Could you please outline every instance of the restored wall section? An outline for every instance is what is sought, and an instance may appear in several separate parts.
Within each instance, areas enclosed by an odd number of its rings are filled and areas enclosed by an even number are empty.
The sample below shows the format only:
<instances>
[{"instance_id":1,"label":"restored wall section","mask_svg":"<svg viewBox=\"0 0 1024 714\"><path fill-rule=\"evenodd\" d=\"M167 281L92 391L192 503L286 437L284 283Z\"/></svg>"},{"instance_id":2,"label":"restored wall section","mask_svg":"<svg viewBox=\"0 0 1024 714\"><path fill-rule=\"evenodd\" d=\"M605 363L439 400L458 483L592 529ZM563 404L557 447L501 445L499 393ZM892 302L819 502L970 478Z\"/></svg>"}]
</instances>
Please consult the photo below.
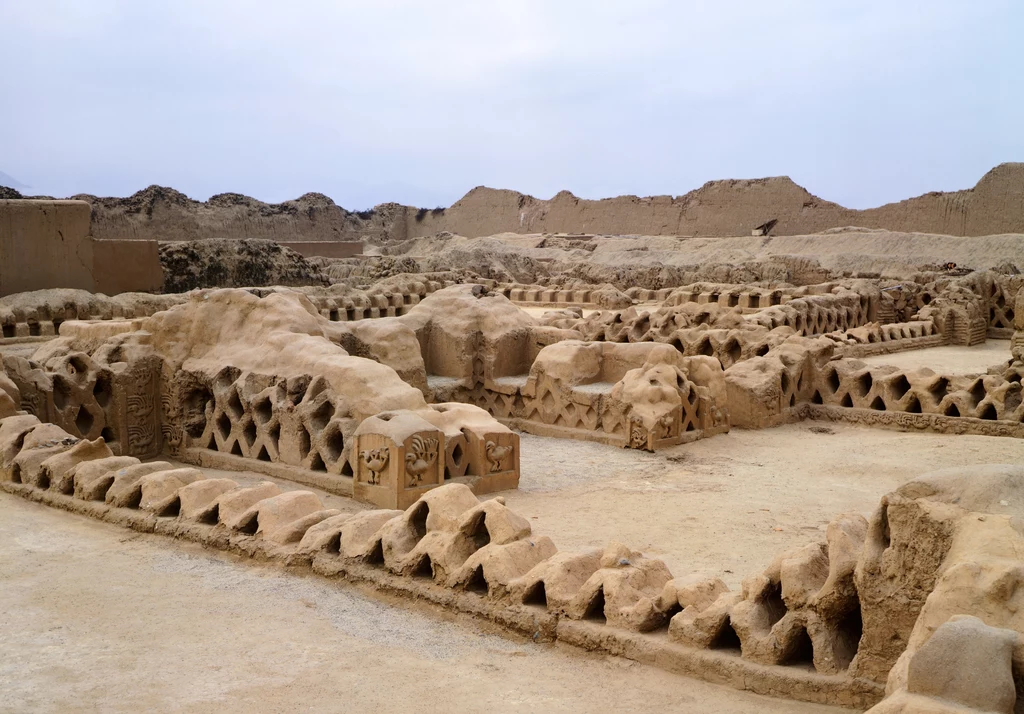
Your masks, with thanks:
<instances>
[{"instance_id":1,"label":"restored wall section","mask_svg":"<svg viewBox=\"0 0 1024 714\"><path fill-rule=\"evenodd\" d=\"M0 200L0 295L55 287L78 288L92 291L96 289L93 274L93 246L90 236L90 208L87 202L75 201Z\"/></svg>"},{"instance_id":2,"label":"restored wall section","mask_svg":"<svg viewBox=\"0 0 1024 714\"><path fill-rule=\"evenodd\" d=\"M0 200L0 296L43 289L68 288L113 294L132 291L159 291L164 280L155 241L114 241L94 240L91 234L90 205L83 200L28 200Z\"/></svg>"},{"instance_id":3,"label":"restored wall section","mask_svg":"<svg viewBox=\"0 0 1024 714\"><path fill-rule=\"evenodd\" d=\"M93 240L93 244L95 291L108 295L113 295L125 292L159 292L162 288L164 280L157 241L105 240Z\"/></svg>"}]
</instances>

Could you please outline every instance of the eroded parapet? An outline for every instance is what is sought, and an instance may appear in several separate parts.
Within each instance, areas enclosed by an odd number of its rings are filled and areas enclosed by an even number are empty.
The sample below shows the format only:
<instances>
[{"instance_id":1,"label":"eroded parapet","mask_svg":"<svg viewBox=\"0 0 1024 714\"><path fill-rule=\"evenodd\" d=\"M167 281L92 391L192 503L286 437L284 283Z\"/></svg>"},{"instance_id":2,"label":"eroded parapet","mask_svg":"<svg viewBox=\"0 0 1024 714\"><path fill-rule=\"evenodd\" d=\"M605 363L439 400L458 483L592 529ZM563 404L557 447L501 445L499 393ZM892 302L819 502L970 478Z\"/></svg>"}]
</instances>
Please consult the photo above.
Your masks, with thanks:
<instances>
[{"instance_id":1,"label":"eroded parapet","mask_svg":"<svg viewBox=\"0 0 1024 714\"><path fill-rule=\"evenodd\" d=\"M972 345L981 343L988 337L1006 338L1010 336L1015 314L1015 301L1024 280L1020 275L1005 275L989 271L980 271L961 276L939 278L923 285L911 283L904 286L915 300L919 319L932 319L949 344Z\"/></svg>"},{"instance_id":2,"label":"eroded parapet","mask_svg":"<svg viewBox=\"0 0 1024 714\"><path fill-rule=\"evenodd\" d=\"M935 694L920 679L925 654L945 640L941 626L954 614L973 615L1020 638L1020 536L1016 526L1024 499L1024 469L997 465L940 472L912 481L886 496L870 521L857 514L838 516L828 527L824 540L780 554L763 572L744 579L741 591L731 591L717 578L674 578L663 563L615 543L596 553L559 553L550 540L532 533L529 521L508 510L500 499L482 502L462 483L428 490L406 509L343 514L327 508L310 491L282 491L271 482L243 488L229 479L209 479L199 470L110 456L101 443L86 443L23 414L0 421L0 474L4 488L45 502L157 531L294 563L310 562L318 573L356 578L486 616L512 626L654 662L689 662L687 672L729 666L756 681L772 682L773 693L866 706L882 697L879 683L889 678L892 692L910 682L910 692ZM1022 671L1024 648L1015 647L1008 662L1013 672ZM668 638L646 635L667 628Z\"/></svg>"},{"instance_id":3,"label":"eroded parapet","mask_svg":"<svg viewBox=\"0 0 1024 714\"><path fill-rule=\"evenodd\" d=\"M981 314L977 318L973 313L969 316L975 321L984 321L995 337L1006 337L1008 332L1014 327L1015 304L1024 282L1024 277L1019 274L1004 274L992 271L977 271L964 276L945 281L938 281L925 287L923 292L931 297L926 305L930 306L944 298L958 304L974 302Z\"/></svg>"},{"instance_id":4,"label":"eroded parapet","mask_svg":"<svg viewBox=\"0 0 1024 714\"><path fill-rule=\"evenodd\" d=\"M929 320L912 320L914 321L885 324L873 323L841 332L825 334L825 336L837 342L837 353L847 357L864 357L946 345L946 338L938 329L934 322Z\"/></svg>"},{"instance_id":5,"label":"eroded parapet","mask_svg":"<svg viewBox=\"0 0 1024 714\"><path fill-rule=\"evenodd\" d=\"M835 294L812 295L792 299L781 305L768 308L748 316L748 320L772 329L782 326L790 327L798 334L804 336L812 336L859 327L873 321L877 312L877 297L840 288Z\"/></svg>"},{"instance_id":6,"label":"eroded parapet","mask_svg":"<svg viewBox=\"0 0 1024 714\"><path fill-rule=\"evenodd\" d=\"M342 398L325 378L306 375L287 376L254 372L243 372L237 368L225 367L212 376L206 371L179 370L165 386L165 422L177 434L183 450L196 449L338 476L350 476L347 443L358 423Z\"/></svg>"},{"instance_id":7,"label":"eroded parapet","mask_svg":"<svg viewBox=\"0 0 1024 714\"><path fill-rule=\"evenodd\" d=\"M677 305L668 305L652 310L643 310L633 307L624 310L595 312L585 318L569 313L548 313L540 320L543 325L578 332L584 340L592 342L633 343L656 342L670 344L685 356L708 356L717 358L724 368L744 359L765 354L787 336L778 331L772 334L768 328L745 321L736 308L724 308L714 304L684 303Z\"/></svg>"},{"instance_id":8,"label":"eroded parapet","mask_svg":"<svg viewBox=\"0 0 1024 714\"><path fill-rule=\"evenodd\" d=\"M1024 285L1024 276L1018 275L1003 275L995 273L988 273L986 281L982 288L987 299L988 322L990 330L995 332L994 336L1003 336L1014 329L1016 315L1019 311L1018 305L1021 293L1021 289Z\"/></svg>"},{"instance_id":9,"label":"eroded parapet","mask_svg":"<svg viewBox=\"0 0 1024 714\"><path fill-rule=\"evenodd\" d=\"M695 303L705 305L716 305L727 308L739 308L745 311L760 310L780 305L799 298L830 293L838 284L826 283L796 287L790 286L782 286L775 288L765 288L741 284L701 282L674 288L665 299L665 305L681 305L687 303Z\"/></svg>"},{"instance_id":10,"label":"eroded parapet","mask_svg":"<svg viewBox=\"0 0 1024 714\"><path fill-rule=\"evenodd\" d=\"M629 287L624 292L628 297L639 302L663 302L668 299L674 290L673 288L665 288L654 290L637 287Z\"/></svg>"},{"instance_id":11,"label":"eroded parapet","mask_svg":"<svg viewBox=\"0 0 1024 714\"><path fill-rule=\"evenodd\" d=\"M778 556L764 572L744 579L742 590L737 593L726 591L715 579L699 584L704 596L689 603L678 602L683 609L673 617L669 629L670 636L687 644L712 648L740 647L744 657L765 664L812 664L819 672L838 673L846 670L856 655L862 632L860 607L854 582L854 569L865 539L867 523L861 515L848 515L837 518L829 525L826 542L806 545Z\"/></svg>"},{"instance_id":12,"label":"eroded parapet","mask_svg":"<svg viewBox=\"0 0 1024 714\"><path fill-rule=\"evenodd\" d=\"M73 289L53 289L19 293L0 297L0 338L54 337L59 334L61 327L65 322L79 320L108 321L147 317L187 300L184 294L154 295L143 293L124 293L110 297L102 294Z\"/></svg>"},{"instance_id":13,"label":"eroded parapet","mask_svg":"<svg viewBox=\"0 0 1024 714\"><path fill-rule=\"evenodd\" d=\"M793 336L763 357L756 357L733 366L724 373L731 423L742 428L763 428L780 424L793 418L793 409L812 398L814 377L832 357L836 343L821 337L813 339Z\"/></svg>"},{"instance_id":14,"label":"eroded parapet","mask_svg":"<svg viewBox=\"0 0 1024 714\"><path fill-rule=\"evenodd\" d=\"M194 294L202 295L211 291L207 289L184 293L153 294L143 293L123 293L112 296L75 289L53 289L11 294L0 298L0 340L51 339L60 335L63 324L74 321L99 322L122 321L144 318L185 302ZM268 288L241 288L260 297L275 293L294 291L305 295L324 318L333 322L342 322L404 315L424 298L443 287L437 281L408 281L397 290L373 289L366 291L340 287Z\"/></svg>"},{"instance_id":15,"label":"eroded parapet","mask_svg":"<svg viewBox=\"0 0 1024 714\"><path fill-rule=\"evenodd\" d=\"M479 494L518 486L518 437L479 408L463 404L427 406L418 410L384 412L360 421L347 408L346 396L320 377L285 378L223 368L212 381L207 375L181 370L175 375L171 393L165 401L165 422L177 426L183 459L216 466L220 459L247 459L249 470L261 470L261 465L289 467L289 472L266 471L382 506L407 505L425 490L455 478L471 484ZM393 429L417 424L418 434L396 440ZM371 468L382 461L391 465ZM421 456L407 463L414 453Z\"/></svg>"},{"instance_id":16,"label":"eroded parapet","mask_svg":"<svg viewBox=\"0 0 1024 714\"><path fill-rule=\"evenodd\" d=\"M825 542L799 548L779 556L762 574L745 579L741 593L721 592L713 600L689 606L673 617L669 635L688 644L718 648L740 647L743 657L768 664L808 662L821 672L849 672L854 676L889 682L888 692L905 689L909 673L914 680L914 660L954 614L978 616L991 626L1011 629L1018 644L1012 653L1012 670L1019 683L1024 666L1024 623L1020 616L1020 564L1015 555L1022 535L1011 525L1020 509L1019 495L1024 489L1024 470L1015 466L993 465L939 471L912 481L885 497L869 522L856 514L838 517L828 527ZM939 689L909 687L912 693L939 695L940 679L931 680ZM1000 666L1010 668L1011 652L1004 650L1006 658Z\"/></svg>"},{"instance_id":17,"label":"eroded parapet","mask_svg":"<svg viewBox=\"0 0 1024 714\"><path fill-rule=\"evenodd\" d=\"M324 288L300 288L299 290L309 298L323 317L333 322L347 322L384 317L395 317L404 315L427 296L442 288L441 283L431 280L409 280L391 289L387 287L375 287L365 291L335 286Z\"/></svg>"},{"instance_id":18,"label":"eroded parapet","mask_svg":"<svg viewBox=\"0 0 1024 714\"><path fill-rule=\"evenodd\" d=\"M1019 423L1024 422L1019 367L1010 366L1001 374L943 376L929 369L900 369L889 366L871 367L853 358L829 362L815 377L811 404L907 414L927 414Z\"/></svg>"},{"instance_id":19,"label":"eroded parapet","mask_svg":"<svg viewBox=\"0 0 1024 714\"><path fill-rule=\"evenodd\" d=\"M641 310L634 306L624 310L596 312L585 318L567 313L550 313L541 320L544 325L577 331L588 341L643 343L660 342L670 344L685 356L709 356L718 359L724 369L744 360L765 355L793 334L806 336L845 331L866 325L877 319L879 299L878 288L858 283L859 291L830 284L815 286L821 292L813 293L806 288L766 292L765 302L772 302L772 307L764 307L758 293L740 291L741 286L715 286L699 285L677 290L656 310ZM719 292L725 288L734 288L730 293Z\"/></svg>"},{"instance_id":20,"label":"eroded parapet","mask_svg":"<svg viewBox=\"0 0 1024 714\"><path fill-rule=\"evenodd\" d=\"M926 429L934 431L1024 437L1024 393L1021 389L1022 361L1012 362L1009 355L1003 365L993 365L986 374L942 375L928 369L901 369L891 366L872 366L850 357L836 359L836 353L845 347L834 334L813 339L791 337L764 356L740 362L724 372L731 423L744 428L762 428L805 418L847 421L875 426ZM914 337L916 325L883 325L902 340L929 339Z\"/></svg>"},{"instance_id":21,"label":"eroded parapet","mask_svg":"<svg viewBox=\"0 0 1024 714\"><path fill-rule=\"evenodd\" d=\"M770 290L732 285L698 284L675 289L657 310L642 310L635 306L623 310L595 312L584 318L582 313L568 310L548 312L540 321L547 326L578 331L588 341L627 342L667 342L686 355L714 356L725 369L746 360L766 355L792 335L813 336L824 334L841 345L841 354L863 356L949 344L977 344L988 336L1010 338L1015 300L1024 278L983 271L960 277L947 277L922 285L909 281L880 290L875 283L863 280Z\"/></svg>"},{"instance_id":22,"label":"eroded parapet","mask_svg":"<svg viewBox=\"0 0 1024 714\"><path fill-rule=\"evenodd\" d=\"M656 291L641 290L634 288L623 292L611 285L576 286L571 288L549 287L537 285L510 284L498 288L503 295L514 303L525 306L561 307L578 306L593 309L618 309L627 307L635 301L662 301L672 292L668 289Z\"/></svg>"}]
</instances>

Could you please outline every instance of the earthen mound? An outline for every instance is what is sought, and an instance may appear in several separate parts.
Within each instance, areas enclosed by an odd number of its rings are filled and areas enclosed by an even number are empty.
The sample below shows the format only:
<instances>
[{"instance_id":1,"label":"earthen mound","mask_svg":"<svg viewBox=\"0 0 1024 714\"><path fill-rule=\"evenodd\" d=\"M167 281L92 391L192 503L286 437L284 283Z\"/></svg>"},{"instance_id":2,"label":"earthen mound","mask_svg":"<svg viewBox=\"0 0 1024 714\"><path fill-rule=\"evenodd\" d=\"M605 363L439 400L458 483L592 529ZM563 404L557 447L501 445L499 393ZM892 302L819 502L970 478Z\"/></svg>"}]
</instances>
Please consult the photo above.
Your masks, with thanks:
<instances>
[{"instance_id":1,"label":"earthen mound","mask_svg":"<svg viewBox=\"0 0 1024 714\"><path fill-rule=\"evenodd\" d=\"M160 259L164 274L164 284L166 292L185 292L198 288L282 285L290 286L323 285L328 283L320 270L299 254L272 241L256 240L213 240L164 243L160 245Z\"/></svg>"}]
</instances>

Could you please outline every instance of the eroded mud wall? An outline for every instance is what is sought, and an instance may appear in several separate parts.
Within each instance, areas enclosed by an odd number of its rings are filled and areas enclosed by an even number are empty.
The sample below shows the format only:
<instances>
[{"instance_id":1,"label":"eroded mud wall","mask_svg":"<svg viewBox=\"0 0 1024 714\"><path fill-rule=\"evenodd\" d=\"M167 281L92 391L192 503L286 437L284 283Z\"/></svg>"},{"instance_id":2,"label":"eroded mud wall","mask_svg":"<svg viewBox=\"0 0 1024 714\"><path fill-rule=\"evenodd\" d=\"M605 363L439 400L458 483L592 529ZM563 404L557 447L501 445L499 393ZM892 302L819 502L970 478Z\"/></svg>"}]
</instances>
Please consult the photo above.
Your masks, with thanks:
<instances>
[{"instance_id":1,"label":"eroded mud wall","mask_svg":"<svg viewBox=\"0 0 1024 714\"><path fill-rule=\"evenodd\" d=\"M307 194L292 201L272 205L238 194L221 194L199 202L173 189L152 186L124 199L78 195L93 206L92 234L99 239L178 241L256 238L283 242L389 241L431 235L442 230L473 238L501 233L585 233L627 235L745 236L767 221L777 220L772 235L805 235L845 225L962 237L1024 232L1024 163L1007 163L990 170L973 188L947 193L936 192L867 210L853 210L817 197L787 177L714 181L681 196L620 197L597 200L584 200L564 191L545 201L515 191L477 187L450 207L418 208L388 202L364 211L347 211L322 194Z\"/></svg>"},{"instance_id":2,"label":"eroded mud wall","mask_svg":"<svg viewBox=\"0 0 1024 714\"><path fill-rule=\"evenodd\" d=\"M847 225L912 232L968 236L1024 232L1024 163L999 165L984 176L973 189L947 193L933 193L868 210L851 210L813 195L787 177L746 180L715 181L682 196L624 197L585 201L565 191L546 201L512 191L477 187L445 211L405 212L407 236L429 235L444 229L469 238L507 232L530 233L576 233L661 235L744 236L769 220L777 219L774 235L804 235Z\"/></svg>"}]
</instances>

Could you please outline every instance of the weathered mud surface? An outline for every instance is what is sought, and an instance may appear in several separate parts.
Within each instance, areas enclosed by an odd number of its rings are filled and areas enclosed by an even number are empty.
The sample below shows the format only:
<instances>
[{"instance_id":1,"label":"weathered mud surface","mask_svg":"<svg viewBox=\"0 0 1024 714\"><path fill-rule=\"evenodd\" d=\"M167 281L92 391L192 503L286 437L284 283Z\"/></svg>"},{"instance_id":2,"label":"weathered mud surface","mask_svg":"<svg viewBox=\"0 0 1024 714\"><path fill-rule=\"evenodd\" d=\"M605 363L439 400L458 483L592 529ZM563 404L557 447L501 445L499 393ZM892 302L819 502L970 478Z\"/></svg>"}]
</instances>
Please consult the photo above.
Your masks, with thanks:
<instances>
[{"instance_id":1,"label":"weathered mud surface","mask_svg":"<svg viewBox=\"0 0 1024 714\"><path fill-rule=\"evenodd\" d=\"M160 259L164 274L164 291L170 293L177 293L199 288L279 285L288 286L324 285L326 281L319 269L299 254L272 241L246 240L216 240L163 243L160 247Z\"/></svg>"}]
</instances>

